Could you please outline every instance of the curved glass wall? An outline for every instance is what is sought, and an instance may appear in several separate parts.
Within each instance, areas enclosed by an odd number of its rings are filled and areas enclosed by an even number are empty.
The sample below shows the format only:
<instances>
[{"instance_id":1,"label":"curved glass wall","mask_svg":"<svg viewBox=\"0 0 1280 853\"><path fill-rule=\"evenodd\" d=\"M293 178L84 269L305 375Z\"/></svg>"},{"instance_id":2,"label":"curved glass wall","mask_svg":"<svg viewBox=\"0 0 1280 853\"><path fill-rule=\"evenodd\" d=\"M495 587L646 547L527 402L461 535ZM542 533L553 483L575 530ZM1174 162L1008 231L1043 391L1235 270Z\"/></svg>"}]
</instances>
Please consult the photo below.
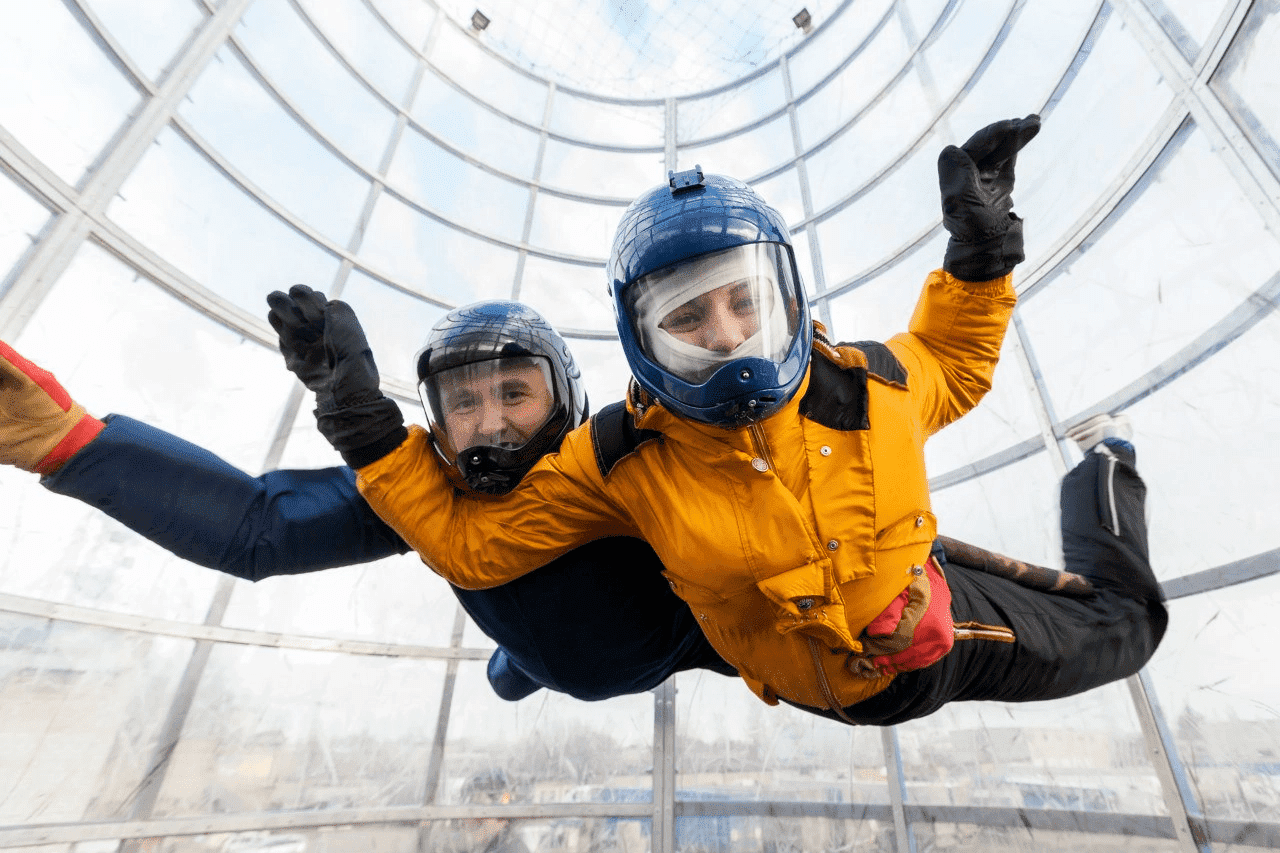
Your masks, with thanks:
<instances>
[{"instance_id":1,"label":"curved glass wall","mask_svg":"<svg viewBox=\"0 0 1280 853\"><path fill-rule=\"evenodd\" d=\"M1096 412L1129 412L1149 489L1152 561L1172 603L1169 636L1141 675L1070 700L1028 705L962 704L894 729L854 729L758 701L735 679L685 672L652 693L588 704L544 691L513 705L495 697L483 673L492 645L415 556L249 584L182 562L89 507L45 491L30 474L0 468L0 846L35 851L479 850L498 820L531 851L1240 850L1280 849L1280 682L1272 676L1280 584L1280 528L1273 491L1280 471L1280 1L1111 0L1065 4L1046 0L810 3L804 31L773 5L671 3L653 20L596 19L573 3L560 12L489 9L490 31L471 26L471 6L428 0L46 0L6 6L0 21L0 337L53 372L93 414L123 413L201 444L246 471L336 464L313 426L310 398L281 367L263 296L298 281L351 301L364 321L388 389L419 422L412 358L430 325L451 306L494 296L530 301L571 340L595 408L622 396L627 373L602 275L612 229L631 197L694 163L748 180L787 217L815 313L841 340L882 339L900 330L945 244L936 194L936 152L992 120L1040 112L1045 128L1020 159L1016 209L1026 219L1027 261L1016 276L1021 299L990 396L928 446L935 507L942 532L1034 562L1060 566L1056 484L1079 456L1064 430ZM510 802L477 806L466 782L499 767L511 782Z\"/></svg>"}]
</instances>

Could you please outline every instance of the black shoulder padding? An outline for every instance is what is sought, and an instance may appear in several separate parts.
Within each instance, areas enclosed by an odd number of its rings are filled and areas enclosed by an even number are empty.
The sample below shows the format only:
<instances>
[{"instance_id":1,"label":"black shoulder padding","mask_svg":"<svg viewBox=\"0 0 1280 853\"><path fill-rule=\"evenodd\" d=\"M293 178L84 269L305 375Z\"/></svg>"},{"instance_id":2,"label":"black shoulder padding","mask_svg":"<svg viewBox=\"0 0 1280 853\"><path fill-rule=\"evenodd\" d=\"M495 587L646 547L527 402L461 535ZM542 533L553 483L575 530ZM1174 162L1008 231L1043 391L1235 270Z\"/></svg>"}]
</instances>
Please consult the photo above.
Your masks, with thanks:
<instances>
[{"instance_id":1,"label":"black shoulder padding","mask_svg":"<svg viewBox=\"0 0 1280 853\"><path fill-rule=\"evenodd\" d=\"M868 372L873 375L887 382L906 386L908 377L905 369L895 355L884 343L873 341L860 341L840 346L850 346L863 352L868 362Z\"/></svg>"},{"instance_id":2,"label":"black shoulder padding","mask_svg":"<svg viewBox=\"0 0 1280 853\"><path fill-rule=\"evenodd\" d=\"M809 385L800 405L800 414L815 422L832 429L847 431L869 429L867 378L867 370L863 368L841 368L824 357L816 350L812 359Z\"/></svg>"},{"instance_id":3,"label":"black shoulder padding","mask_svg":"<svg viewBox=\"0 0 1280 853\"><path fill-rule=\"evenodd\" d=\"M607 478L614 466L623 458L636 450L639 445L647 441L662 438L659 431L636 429L624 402L620 401L606 406L590 419L590 432L597 465L602 477Z\"/></svg>"}]
</instances>

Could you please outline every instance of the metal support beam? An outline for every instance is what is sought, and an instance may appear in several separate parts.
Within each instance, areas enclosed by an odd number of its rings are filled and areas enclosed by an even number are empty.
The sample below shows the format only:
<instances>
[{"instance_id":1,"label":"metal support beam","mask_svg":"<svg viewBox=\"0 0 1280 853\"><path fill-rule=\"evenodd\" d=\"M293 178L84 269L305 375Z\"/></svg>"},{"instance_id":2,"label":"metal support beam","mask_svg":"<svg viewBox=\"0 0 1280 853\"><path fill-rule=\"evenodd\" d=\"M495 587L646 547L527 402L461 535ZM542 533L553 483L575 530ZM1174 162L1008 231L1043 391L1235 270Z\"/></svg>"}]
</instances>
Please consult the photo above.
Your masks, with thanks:
<instances>
[{"instance_id":1,"label":"metal support beam","mask_svg":"<svg viewBox=\"0 0 1280 853\"><path fill-rule=\"evenodd\" d=\"M906 817L905 803L906 799L905 779L896 727L888 726L880 729L887 774L887 781L894 827L897 853L917 853L917 846L912 828Z\"/></svg>"},{"instance_id":2,"label":"metal support beam","mask_svg":"<svg viewBox=\"0 0 1280 853\"><path fill-rule=\"evenodd\" d=\"M651 846L652 853L675 853L675 677L673 676L654 689L653 799Z\"/></svg>"},{"instance_id":3,"label":"metal support beam","mask_svg":"<svg viewBox=\"0 0 1280 853\"><path fill-rule=\"evenodd\" d=\"M50 232L31 254L0 303L0 339L15 340L45 296L66 269L97 221L105 219L107 206L169 121L211 59L222 46L252 0L227 0L205 22L186 51L153 97L146 100L137 114L116 138L96 169L89 177L75 200L75 206L59 215Z\"/></svg>"}]
</instances>

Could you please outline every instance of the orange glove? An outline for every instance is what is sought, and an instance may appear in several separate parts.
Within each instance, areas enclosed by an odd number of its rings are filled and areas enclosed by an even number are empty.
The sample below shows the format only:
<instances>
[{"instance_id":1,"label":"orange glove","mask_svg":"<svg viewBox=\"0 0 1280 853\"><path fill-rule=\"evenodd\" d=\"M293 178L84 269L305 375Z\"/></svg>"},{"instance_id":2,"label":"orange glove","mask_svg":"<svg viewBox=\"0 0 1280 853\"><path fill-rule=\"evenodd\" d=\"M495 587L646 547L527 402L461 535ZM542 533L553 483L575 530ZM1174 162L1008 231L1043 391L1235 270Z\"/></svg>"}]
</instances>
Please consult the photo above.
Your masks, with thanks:
<instances>
[{"instance_id":1,"label":"orange glove","mask_svg":"<svg viewBox=\"0 0 1280 853\"><path fill-rule=\"evenodd\" d=\"M0 462L43 475L52 474L104 428L103 422L87 414L84 408L75 402L52 374L24 358L0 340Z\"/></svg>"}]
</instances>

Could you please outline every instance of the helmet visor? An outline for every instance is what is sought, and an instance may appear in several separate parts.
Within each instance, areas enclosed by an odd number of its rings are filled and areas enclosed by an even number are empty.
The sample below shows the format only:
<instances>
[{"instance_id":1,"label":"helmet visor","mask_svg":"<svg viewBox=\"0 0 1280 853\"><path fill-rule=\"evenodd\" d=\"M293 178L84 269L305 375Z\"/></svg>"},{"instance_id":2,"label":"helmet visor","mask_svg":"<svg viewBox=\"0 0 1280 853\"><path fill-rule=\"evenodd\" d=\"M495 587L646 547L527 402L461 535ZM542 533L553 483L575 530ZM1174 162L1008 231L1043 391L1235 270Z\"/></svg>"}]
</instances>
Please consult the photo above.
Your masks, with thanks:
<instances>
[{"instance_id":1,"label":"helmet visor","mask_svg":"<svg viewBox=\"0 0 1280 853\"><path fill-rule=\"evenodd\" d=\"M484 360L440 371L424 379L419 385L419 392L431 416L432 426L445 440L448 458L455 459L464 451L480 448L513 451L521 448L539 433L555 413L557 401L551 365L545 357L520 356Z\"/></svg>"},{"instance_id":2,"label":"helmet visor","mask_svg":"<svg viewBox=\"0 0 1280 853\"><path fill-rule=\"evenodd\" d=\"M783 361L799 330L798 284L793 275L789 251L777 243L754 243L692 258L641 277L629 289L627 305L633 330L643 355L669 373L689 384L702 385L724 364L746 357Z\"/></svg>"}]
</instances>

